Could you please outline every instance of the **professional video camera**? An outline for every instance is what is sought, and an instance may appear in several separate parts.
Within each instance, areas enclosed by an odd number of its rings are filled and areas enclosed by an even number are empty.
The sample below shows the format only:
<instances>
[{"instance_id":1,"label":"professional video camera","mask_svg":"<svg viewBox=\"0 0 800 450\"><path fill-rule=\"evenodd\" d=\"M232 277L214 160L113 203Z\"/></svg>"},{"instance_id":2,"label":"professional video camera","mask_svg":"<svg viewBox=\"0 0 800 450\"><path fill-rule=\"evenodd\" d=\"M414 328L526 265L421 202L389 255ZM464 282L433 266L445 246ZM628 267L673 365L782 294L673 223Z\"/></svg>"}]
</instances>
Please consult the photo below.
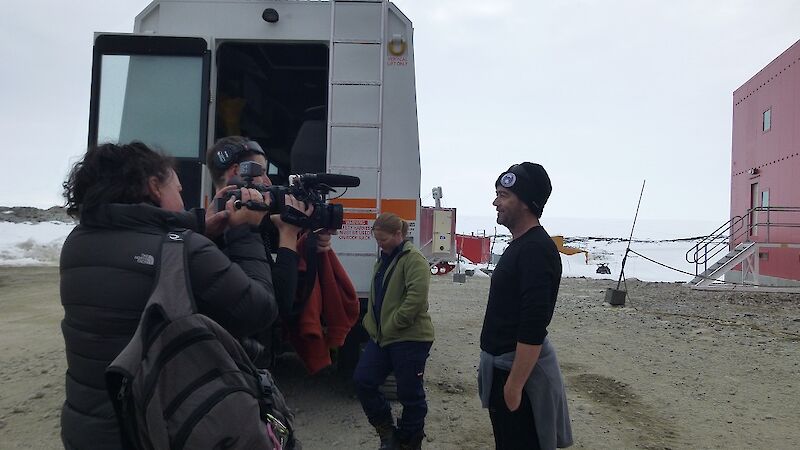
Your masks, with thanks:
<instances>
[{"instance_id":1,"label":"professional video camera","mask_svg":"<svg viewBox=\"0 0 800 450\"><path fill-rule=\"evenodd\" d=\"M253 183L253 178L264 175L264 167L253 161L240 162L239 170L240 178L229 180L229 184L236 184L240 189L231 190L222 198L218 199L217 211L225 210L225 204L232 196L237 200L234 204L236 208L246 207L251 209L268 210L270 215L280 213L282 221L308 229L341 229L343 221L343 209L341 205L325 203L326 197L331 192L336 192L335 187L356 187L360 185L360 178L353 176L324 173L312 174L290 175L288 186L269 186L261 184ZM241 203L241 188L251 188L260 191L265 197L269 195L270 202L269 206L253 202ZM311 216L307 216L294 208L285 206L284 198L287 194L292 195L299 200L314 207Z\"/></svg>"}]
</instances>

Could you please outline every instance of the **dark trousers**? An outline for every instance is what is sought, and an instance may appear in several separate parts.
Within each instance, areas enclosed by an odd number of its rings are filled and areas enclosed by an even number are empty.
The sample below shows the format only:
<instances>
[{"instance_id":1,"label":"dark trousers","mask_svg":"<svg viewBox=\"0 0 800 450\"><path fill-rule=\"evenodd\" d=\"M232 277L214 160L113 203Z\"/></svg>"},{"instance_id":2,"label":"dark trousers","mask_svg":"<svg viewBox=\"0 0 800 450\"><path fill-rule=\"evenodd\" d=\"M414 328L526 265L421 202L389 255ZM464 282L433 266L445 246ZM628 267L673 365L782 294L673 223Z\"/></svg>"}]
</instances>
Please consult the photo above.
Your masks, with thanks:
<instances>
[{"instance_id":1,"label":"dark trousers","mask_svg":"<svg viewBox=\"0 0 800 450\"><path fill-rule=\"evenodd\" d=\"M512 412L507 407L504 396L504 386L509 376L509 372L495 368L493 374L489 405L489 413L493 428L496 447L499 450L540 450L530 401L527 395L523 390L522 398L519 408Z\"/></svg>"},{"instance_id":2,"label":"dark trousers","mask_svg":"<svg viewBox=\"0 0 800 450\"><path fill-rule=\"evenodd\" d=\"M353 377L358 397L370 423L374 426L392 421L391 408L379 388L393 370L396 379L398 400L403 406L402 416L398 422L398 435L407 438L423 433L424 427L424 420L428 410L423 385L423 377L425 365L432 343L428 342L400 342L381 347L370 338L356 368Z\"/></svg>"}]
</instances>

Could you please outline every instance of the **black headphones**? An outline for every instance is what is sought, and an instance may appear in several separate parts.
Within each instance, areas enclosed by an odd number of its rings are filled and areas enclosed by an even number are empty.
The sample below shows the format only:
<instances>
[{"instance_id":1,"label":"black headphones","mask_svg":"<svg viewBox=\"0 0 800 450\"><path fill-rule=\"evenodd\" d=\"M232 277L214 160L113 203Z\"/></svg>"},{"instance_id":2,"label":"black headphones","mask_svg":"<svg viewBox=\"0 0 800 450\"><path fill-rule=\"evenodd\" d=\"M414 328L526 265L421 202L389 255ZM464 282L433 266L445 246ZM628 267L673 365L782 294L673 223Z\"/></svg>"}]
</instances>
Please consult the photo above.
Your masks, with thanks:
<instances>
[{"instance_id":1,"label":"black headphones","mask_svg":"<svg viewBox=\"0 0 800 450\"><path fill-rule=\"evenodd\" d=\"M266 156L265 152L257 142L249 139L244 142L227 143L214 153L213 159L213 163L215 167L221 170L225 170L226 169L239 160L240 156L247 153L256 153Z\"/></svg>"}]
</instances>

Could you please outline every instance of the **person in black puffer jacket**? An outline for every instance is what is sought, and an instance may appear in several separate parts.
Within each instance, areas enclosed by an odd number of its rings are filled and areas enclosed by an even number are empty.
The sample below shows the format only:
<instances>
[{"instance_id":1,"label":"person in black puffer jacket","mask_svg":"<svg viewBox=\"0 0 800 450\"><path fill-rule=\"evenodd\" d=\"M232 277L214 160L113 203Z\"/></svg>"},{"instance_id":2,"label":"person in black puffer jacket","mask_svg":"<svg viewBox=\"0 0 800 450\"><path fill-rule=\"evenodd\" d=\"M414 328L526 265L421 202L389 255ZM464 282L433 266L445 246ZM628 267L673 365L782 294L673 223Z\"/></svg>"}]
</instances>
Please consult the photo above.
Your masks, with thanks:
<instances>
[{"instance_id":1,"label":"person in black puffer jacket","mask_svg":"<svg viewBox=\"0 0 800 450\"><path fill-rule=\"evenodd\" d=\"M253 231L265 213L244 208L236 210L229 201L229 226L226 232L227 256L199 232L202 227L197 218L203 216L184 211L179 182L171 159L156 153L140 142L127 145L105 144L91 149L72 169L64 188L68 213L80 221L64 243L60 263L60 292L65 314L62 324L67 359L66 398L61 414L62 440L66 449L118 449L122 446L117 422L105 387L104 370L131 339L154 284L163 236L168 230L193 229L186 241L191 288L200 312L212 318L235 336L248 336L270 326L279 314L261 235ZM243 189L242 201L264 202L259 191Z\"/></svg>"}]
</instances>

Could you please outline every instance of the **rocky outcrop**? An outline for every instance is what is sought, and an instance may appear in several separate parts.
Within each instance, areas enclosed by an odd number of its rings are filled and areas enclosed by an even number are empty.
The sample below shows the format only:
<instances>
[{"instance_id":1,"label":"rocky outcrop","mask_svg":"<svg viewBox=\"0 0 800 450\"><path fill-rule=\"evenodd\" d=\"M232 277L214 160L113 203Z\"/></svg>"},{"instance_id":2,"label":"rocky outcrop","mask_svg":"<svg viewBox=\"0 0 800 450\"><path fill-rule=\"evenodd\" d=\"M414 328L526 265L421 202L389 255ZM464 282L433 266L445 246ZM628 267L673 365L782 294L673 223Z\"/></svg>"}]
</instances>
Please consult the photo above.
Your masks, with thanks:
<instances>
[{"instance_id":1,"label":"rocky outcrop","mask_svg":"<svg viewBox=\"0 0 800 450\"><path fill-rule=\"evenodd\" d=\"M69 223L74 223L73 219L67 215L64 207L56 206L46 209L40 209L33 207L12 207L0 206L0 221L16 223L23 223L25 222L34 223L55 221Z\"/></svg>"}]
</instances>

